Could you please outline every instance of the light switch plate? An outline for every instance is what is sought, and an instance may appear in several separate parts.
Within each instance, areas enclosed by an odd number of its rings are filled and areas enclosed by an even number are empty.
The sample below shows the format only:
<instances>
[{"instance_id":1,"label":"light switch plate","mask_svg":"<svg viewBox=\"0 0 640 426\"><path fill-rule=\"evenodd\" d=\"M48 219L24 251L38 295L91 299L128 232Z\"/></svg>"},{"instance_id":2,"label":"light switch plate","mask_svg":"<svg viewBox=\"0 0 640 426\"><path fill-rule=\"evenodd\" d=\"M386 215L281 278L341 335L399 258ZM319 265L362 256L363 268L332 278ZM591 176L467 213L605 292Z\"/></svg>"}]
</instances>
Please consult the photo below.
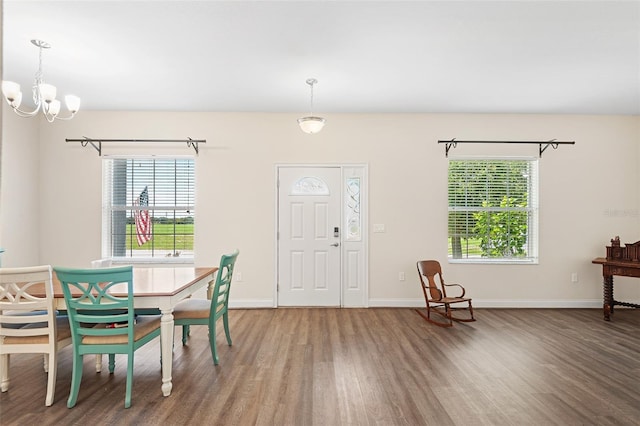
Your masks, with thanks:
<instances>
[{"instance_id":1,"label":"light switch plate","mask_svg":"<svg viewBox=\"0 0 640 426\"><path fill-rule=\"evenodd\" d=\"M385 225L383 224L374 224L373 227L373 232L376 233L381 233L385 232Z\"/></svg>"}]
</instances>

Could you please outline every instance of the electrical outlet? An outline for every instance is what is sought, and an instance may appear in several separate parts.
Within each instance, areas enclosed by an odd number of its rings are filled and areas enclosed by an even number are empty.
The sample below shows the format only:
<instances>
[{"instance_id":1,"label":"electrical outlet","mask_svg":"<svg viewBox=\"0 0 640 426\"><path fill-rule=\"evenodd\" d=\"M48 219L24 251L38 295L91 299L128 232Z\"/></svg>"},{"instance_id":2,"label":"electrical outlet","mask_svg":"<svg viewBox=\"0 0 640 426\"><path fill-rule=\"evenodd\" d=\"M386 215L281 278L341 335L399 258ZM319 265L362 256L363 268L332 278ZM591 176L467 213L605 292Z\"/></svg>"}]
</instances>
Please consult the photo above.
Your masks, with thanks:
<instances>
[{"instance_id":1,"label":"electrical outlet","mask_svg":"<svg viewBox=\"0 0 640 426\"><path fill-rule=\"evenodd\" d=\"M399 275L399 281L405 281L405 272L400 272Z\"/></svg>"},{"instance_id":2,"label":"electrical outlet","mask_svg":"<svg viewBox=\"0 0 640 426\"><path fill-rule=\"evenodd\" d=\"M234 277L235 281L240 282L242 281L242 273L238 271L234 273Z\"/></svg>"},{"instance_id":3,"label":"electrical outlet","mask_svg":"<svg viewBox=\"0 0 640 426\"><path fill-rule=\"evenodd\" d=\"M571 282L573 283L577 283L578 281L578 273L576 272L572 272L571 275Z\"/></svg>"}]
</instances>

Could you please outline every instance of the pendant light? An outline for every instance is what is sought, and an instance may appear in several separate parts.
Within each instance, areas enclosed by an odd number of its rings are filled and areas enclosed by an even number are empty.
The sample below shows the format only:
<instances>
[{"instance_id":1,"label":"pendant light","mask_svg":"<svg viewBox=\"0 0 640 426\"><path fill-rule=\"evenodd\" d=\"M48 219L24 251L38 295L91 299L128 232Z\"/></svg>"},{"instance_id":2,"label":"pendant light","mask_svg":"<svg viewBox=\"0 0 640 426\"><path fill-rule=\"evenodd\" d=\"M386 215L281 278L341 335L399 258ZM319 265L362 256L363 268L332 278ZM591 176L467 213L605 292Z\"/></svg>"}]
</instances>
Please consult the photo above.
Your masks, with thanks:
<instances>
[{"instance_id":1,"label":"pendant light","mask_svg":"<svg viewBox=\"0 0 640 426\"><path fill-rule=\"evenodd\" d=\"M306 133L311 134L317 133L321 131L325 123L325 119L321 117L315 116L313 114L313 87L317 82L317 80L313 78L310 78L305 81L310 87L310 115L297 119L298 123L302 131Z\"/></svg>"}]
</instances>

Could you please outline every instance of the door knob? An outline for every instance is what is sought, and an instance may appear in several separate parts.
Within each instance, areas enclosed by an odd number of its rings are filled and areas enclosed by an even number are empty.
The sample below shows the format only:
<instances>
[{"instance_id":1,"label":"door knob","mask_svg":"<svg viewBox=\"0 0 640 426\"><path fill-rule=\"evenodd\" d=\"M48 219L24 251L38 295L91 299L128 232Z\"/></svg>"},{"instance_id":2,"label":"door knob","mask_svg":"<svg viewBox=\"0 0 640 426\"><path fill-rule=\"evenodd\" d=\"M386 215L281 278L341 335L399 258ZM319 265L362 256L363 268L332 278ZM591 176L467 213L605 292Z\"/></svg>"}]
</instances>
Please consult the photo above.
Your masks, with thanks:
<instances>
[{"instance_id":1,"label":"door knob","mask_svg":"<svg viewBox=\"0 0 640 426\"><path fill-rule=\"evenodd\" d=\"M340 244L336 242L336 243L331 244L332 247L338 247L339 245Z\"/></svg>"}]
</instances>

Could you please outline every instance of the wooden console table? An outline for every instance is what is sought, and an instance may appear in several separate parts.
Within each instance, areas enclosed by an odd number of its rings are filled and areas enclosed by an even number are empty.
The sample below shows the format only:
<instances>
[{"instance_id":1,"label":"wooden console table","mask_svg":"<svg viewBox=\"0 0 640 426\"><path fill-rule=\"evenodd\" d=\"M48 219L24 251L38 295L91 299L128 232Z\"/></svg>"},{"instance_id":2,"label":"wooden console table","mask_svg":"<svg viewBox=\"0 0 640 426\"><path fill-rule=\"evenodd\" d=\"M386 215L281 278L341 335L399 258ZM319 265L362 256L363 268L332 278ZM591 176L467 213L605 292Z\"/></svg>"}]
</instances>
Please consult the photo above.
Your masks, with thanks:
<instances>
[{"instance_id":1,"label":"wooden console table","mask_svg":"<svg viewBox=\"0 0 640 426\"><path fill-rule=\"evenodd\" d=\"M610 259L600 257L593 260L592 263L597 264L601 264L603 269L603 302L604 320L609 321L614 312L614 306L617 305L638 308L640 308L640 305L632 303L616 301L613 295L613 275L640 278L640 262L636 261L630 261Z\"/></svg>"}]
</instances>

